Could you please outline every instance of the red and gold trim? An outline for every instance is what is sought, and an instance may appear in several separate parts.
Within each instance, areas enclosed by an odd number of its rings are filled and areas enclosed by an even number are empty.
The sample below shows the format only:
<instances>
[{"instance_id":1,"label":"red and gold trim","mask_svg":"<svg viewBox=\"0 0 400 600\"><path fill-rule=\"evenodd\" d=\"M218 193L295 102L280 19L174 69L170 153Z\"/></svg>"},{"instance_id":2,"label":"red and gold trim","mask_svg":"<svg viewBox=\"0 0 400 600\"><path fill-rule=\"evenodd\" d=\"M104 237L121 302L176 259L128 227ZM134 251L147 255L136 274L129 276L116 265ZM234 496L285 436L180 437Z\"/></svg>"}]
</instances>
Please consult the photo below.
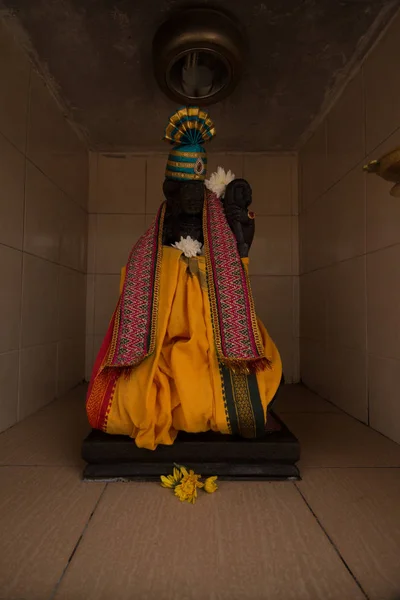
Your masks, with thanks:
<instances>
[{"instance_id":1,"label":"red and gold trim","mask_svg":"<svg viewBox=\"0 0 400 600\"><path fill-rule=\"evenodd\" d=\"M215 343L218 356L222 363L233 371L249 373L264 369L270 362L264 354L264 347L257 321L248 274L242 263L238 252L236 240L227 222L221 201L215 194L207 190L203 212L203 224L207 279Z\"/></svg>"}]
</instances>

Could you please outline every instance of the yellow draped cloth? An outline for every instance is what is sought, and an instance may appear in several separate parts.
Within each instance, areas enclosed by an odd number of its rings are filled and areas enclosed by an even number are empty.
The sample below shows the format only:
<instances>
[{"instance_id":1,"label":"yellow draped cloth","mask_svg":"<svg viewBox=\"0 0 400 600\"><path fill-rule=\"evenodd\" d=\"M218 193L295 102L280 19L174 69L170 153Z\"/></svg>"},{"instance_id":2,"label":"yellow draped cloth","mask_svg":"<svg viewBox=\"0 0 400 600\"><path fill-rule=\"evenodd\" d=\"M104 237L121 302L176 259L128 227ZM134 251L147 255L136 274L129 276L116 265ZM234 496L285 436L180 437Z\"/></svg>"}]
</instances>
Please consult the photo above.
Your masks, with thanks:
<instances>
[{"instance_id":1,"label":"yellow draped cloth","mask_svg":"<svg viewBox=\"0 0 400 600\"><path fill-rule=\"evenodd\" d=\"M221 367L217 358L214 342L206 276L205 257L185 258L181 251L164 245L162 255L156 347L154 352L129 373L118 378L112 395L105 428L107 433L127 435L134 438L138 447L154 450L158 444L172 445L179 430L195 433L211 430L226 434L235 433L250 437L255 435L256 410L265 428L268 405L275 395L282 377L282 365L278 351L262 323L258 321L266 355L270 361L270 367L253 375L236 375ZM123 268L121 279L121 291L126 272ZM248 259L243 259L244 267L248 269Z\"/></svg>"}]
</instances>

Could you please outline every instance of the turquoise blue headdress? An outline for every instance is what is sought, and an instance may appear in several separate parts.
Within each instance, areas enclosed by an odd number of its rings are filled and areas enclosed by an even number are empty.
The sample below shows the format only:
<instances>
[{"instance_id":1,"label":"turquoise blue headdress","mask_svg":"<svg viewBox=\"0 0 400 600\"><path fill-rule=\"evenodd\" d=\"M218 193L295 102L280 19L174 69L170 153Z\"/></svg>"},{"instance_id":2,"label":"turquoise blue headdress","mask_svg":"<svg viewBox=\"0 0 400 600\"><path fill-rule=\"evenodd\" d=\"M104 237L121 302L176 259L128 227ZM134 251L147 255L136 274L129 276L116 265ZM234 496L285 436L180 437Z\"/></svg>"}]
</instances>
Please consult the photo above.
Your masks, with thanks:
<instances>
[{"instance_id":1,"label":"turquoise blue headdress","mask_svg":"<svg viewBox=\"0 0 400 600\"><path fill-rule=\"evenodd\" d=\"M211 140L215 135L215 127L207 112L196 107L186 107L177 111L170 119L165 131L164 139L175 146L169 155L165 174L166 178L178 180L205 180L207 169L207 159L203 144L207 141Z\"/></svg>"}]
</instances>

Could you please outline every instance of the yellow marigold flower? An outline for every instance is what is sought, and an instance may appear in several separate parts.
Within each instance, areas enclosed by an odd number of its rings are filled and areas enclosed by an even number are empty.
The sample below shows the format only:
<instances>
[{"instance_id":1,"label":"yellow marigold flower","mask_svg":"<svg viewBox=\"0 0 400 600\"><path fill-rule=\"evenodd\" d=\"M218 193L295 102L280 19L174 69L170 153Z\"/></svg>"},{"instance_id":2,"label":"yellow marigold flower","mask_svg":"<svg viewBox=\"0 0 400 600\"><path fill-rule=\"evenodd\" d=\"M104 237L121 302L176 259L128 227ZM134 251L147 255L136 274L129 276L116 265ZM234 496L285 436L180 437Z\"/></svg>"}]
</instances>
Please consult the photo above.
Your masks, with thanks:
<instances>
[{"instance_id":1,"label":"yellow marigold flower","mask_svg":"<svg viewBox=\"0 0 400 600\"><path fill-rule=\"evenodd\" d=\"M214 493L218 488L218 486L216 482L217 478L217 476L213 476L206 479L204 486L204 491L208 493Z\"/></svg>"},{"instance_id":2,"label":"yellow marigold flower","mask_svg":"<svg viewBox=\"0 0 400 600\"><path fill-rule=\"evenodd\" d=\"M182 474L182 476L183 476L187 477L189 474L187 470L184 466L180 466L179 468ZM192 473L194 472L192 471L191 471Z\"/></svg>"},{"instance_id":3,"label":"yellow marigold flower","mask_svg":"<svg viewBox=\"0 0 400 600\"><path fill-rule=\"evenodd\" d=\"M176 467L174 467L173 472L173 477L175 482L178 483L180 482L183 476L183 475L180 469Z\"/></svg>"},{"instance_id":4,"label":"yellow marigold flower","mask_svg":"<svg viewBox=\"0 0 400 600\"><path fill-rule=\"evenodd\" d=\"M167 488L172 489L176 487L182 478L183 475L179 469L174 467L173 471L173 475L163 476L161 476L161 486Z\"/></svg>"},{"instance_id":5,"label":"yellow marigold flower","mask_svg":"<svg viewBox=\"0 0 400 600\"><path fill-rule=\"evenodd\" d=\"M195 474L193 470L187 471L183 466L180 469L183 476L179 484L174 489L175 494L182 502L186 501L194 504L197 498L197 489L204 487L204 484L200 481L201 475Z\"/></svg>"},{"instance_id":6,"label":"yellow marigold flower","mask_svg":"<svg viewBox=\"0 0 400 600\"><path fill-rule=\"evenodd\" d=\"M167 476L162 476L160 477L161 481L161 486L163 487L172 489L174 486L174 484L173 479L171 475Z\"/></svg>"}]
</instances>

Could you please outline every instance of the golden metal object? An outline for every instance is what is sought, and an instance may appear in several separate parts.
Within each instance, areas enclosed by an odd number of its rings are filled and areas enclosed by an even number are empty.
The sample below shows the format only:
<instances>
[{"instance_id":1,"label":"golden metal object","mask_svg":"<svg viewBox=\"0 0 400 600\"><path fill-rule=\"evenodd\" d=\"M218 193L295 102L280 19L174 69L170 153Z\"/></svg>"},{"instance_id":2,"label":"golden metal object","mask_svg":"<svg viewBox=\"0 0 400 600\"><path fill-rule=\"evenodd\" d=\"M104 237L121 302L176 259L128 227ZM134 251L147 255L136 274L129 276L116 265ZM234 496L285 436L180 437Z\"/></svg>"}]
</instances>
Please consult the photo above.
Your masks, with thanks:
<instances>
[{"instance_id":1,"label":"golden metal object","mask_svg":"<svg viewBox=\"0 0 400 600\"><path fill-rule=\"evenodd\" d=\"M395 183L395 184L390 191L390 194L395 197L400 197L400 148L391 151L384 155L380 159L371 161L367 164L362 169L368 173L374 173L387 181Z\"/></svg>"},{"instance_id":2,"label":"golden metal object","mask_svg":"<svg viewBox=\"0 0 400 600\"><path fill-rule=\"evenodd\" d=\"M204 180L205 178L205 172L202 174L189 173L176 171L171 171L167 169L165 172L165 176L169 178L177 179L194 180Z\"/></svg>"},{"instance_id":3,"label":"golden metal object","mask_svg":"<svg viewBox=\"0 0 400 600\"><path fill-rule=\"evenodd\" d=\"M206 152L188 152L182 151L174 150L170 152L170 156L173 156L187 158L196 158L200 157L204 159L206 159Z\"/></svg>"}]
</instances>

